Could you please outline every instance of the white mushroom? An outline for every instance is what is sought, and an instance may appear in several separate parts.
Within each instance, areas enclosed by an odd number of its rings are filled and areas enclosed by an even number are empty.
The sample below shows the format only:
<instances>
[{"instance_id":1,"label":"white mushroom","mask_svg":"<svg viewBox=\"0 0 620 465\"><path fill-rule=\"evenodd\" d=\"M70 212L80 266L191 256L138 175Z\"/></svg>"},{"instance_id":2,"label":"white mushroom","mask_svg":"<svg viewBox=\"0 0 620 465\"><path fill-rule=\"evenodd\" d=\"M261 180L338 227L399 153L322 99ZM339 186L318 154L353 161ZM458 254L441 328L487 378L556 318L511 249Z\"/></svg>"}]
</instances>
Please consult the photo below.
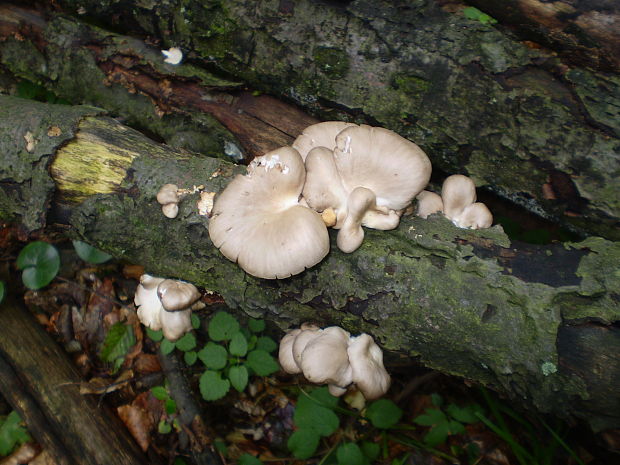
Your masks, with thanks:
<instances>
[{"instance_id":1,"label":"white mushroom","mask_svg":"<svg viewBox=\"0 0 620 465\"><path fill-rule=\"evenodd\" d=\"M339 327L333 326L321 330L320 334L309 342L305 347L301 355L301 366L304 376L311 382L318 384L329 384L344 388L352 383L352 371L347 354L347 350L350 334Z\"/></svg>"},{"instance_id":2,"label":"white mushroom","mask_svg":"<svg viewBox=\"0 0 620 465\"><path fill-rule=\"evenodd\" d=\"M134 298L135 305L138 306L137 315L141 323L153 330L157 331L161 329L161 325L160 314L163 308L158 296L157 289L158 285L165 280L162 278L154 277L144 273L140 278L140 283L137 288Z\"/></svg>"},{"instance_id":3,"label":"white mushroom","mask_svg":"<svg viewBox=\"0 0 620 465\"><path fill-rule=\"evenodd\" d=\"M301 135L296 138L292 145L300 154L304 160L312 149L316 147L324 147L332 151L336 145L336 136L344 129L350 126L357 126L353 123L337 121L328 121L312 125L304 129Z\"/></svg>"},{"instance_id":4,"label":"white mushroom","mask_svg":"<svg viewBox=\"0 0 620 465\"><path fill-rule=\"evenodd\" d=\"M295 361L293 354L293 344L296 338L302 331L301 329L295 329L286 333L280 342L278 356L279 362L282 368L286 373L293 374L301 373L301 369Z\"/></svg>"},{"instance_id":5,"label":"white mushroom","mask_svg":"<svg viewBox=\"0 0 620 465\"><path fill-rule=\"evenodd\" d=\"M238 175L216 199L209 224L209 234L213 243L229 259L237 262L248 274L267 279L283 278L299 273L321 261L329 251L329 237L321 216L314 211L299 204L299 199L305 180L305 169L300 154L292 147L282 147L255 159L250 163L246 176Z\"/></svg>"},{"instance_id":6,"label":"white mushroom","mask_svg":"<svg viewBox=\"0 0 620 465\"><path fill-rule=\"evenodd\" d=\"M161 52L165 57L164 62L175 65L179 64L183 58L183 54L180 48L176 47L173 47L168 50L161 50Z\"/></svg>"},{"instance_id":7,"label":"white mushroom","mask_svg":"<svg viewBox=\"0 0 620 465\"><path fill-rule=\"evenodd\" d=\"M416 215L420 217L425 219L429 216L434 213L443 212L443 203L442 199L440 195L429 191L424 190L416 196L417 204L417 208Z\"/></svg>"},{"instance_id":8,"label":"white mushroom","mask_svg":"<svg viewBox=\"0 0 620 465\"><path fill-rule=\"evenodd\" d=\"M380 397L388 391L390 384L390 377L383 365L383 355L381 350L374 342L371 336L367 334L362 334L359 336L351 338L348 348L348 356L352 371L352 380L367 400L375 399Z\"/></svg>"},{"instance_id":9,"label":"white mushroom","mask_svg":"<svg viewBox=\"0 0 620 465\"><path fill-rule=\"evenodd\" d=\"M157 196L157 200L162 206L162 211L166 217L171 218L175 218L178 213L178 203L180 199L180 196L178 192L178 186L174 184L165 184L159 189Z\"/></svg>"},{"instance_id":10,"label":"white mushroom","mask_svg":"<svg viewBox=\"0 0 620 465\"><path fill-rule=\"evenodd\" d=\"M445 180L442 186L443 214L448 218L458 227L477 229L490 227L493 220L492 215L485 205L476 201L476 190L474 182L468 177L463 175L452 175Z\"/></svg>"}]
</instances>

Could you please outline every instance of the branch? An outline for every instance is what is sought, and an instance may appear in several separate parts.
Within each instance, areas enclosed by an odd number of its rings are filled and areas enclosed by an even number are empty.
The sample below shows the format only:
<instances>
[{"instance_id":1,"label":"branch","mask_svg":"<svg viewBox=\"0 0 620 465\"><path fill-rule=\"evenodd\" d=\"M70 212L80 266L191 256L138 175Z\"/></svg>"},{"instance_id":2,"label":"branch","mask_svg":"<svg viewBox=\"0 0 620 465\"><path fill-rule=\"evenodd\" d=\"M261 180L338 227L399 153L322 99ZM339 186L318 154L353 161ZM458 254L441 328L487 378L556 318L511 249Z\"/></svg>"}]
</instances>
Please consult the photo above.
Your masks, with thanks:
<instances>
[{"instance_id":1,"label":"branch","mask_svg":"<svg viewBox=\"0 0 620 465\"><path fill-rule=\"evenodd\" d=\"M208 218L197 213L198 194L188 195L181 201L179 215L174 221L164 217L154 197L164 183L174 183L183 188L203 185L206 191L219 193L235 174L245 172L242 167L157 144L112 119L88 115L89 109L54 106L0 96L0 106L7 109L0 117L0 149L12 163L0 169L0 193L14 192L17 199L33 184L27 173L51 172L48 184L55 185L52 207L56 212L56 219L69 225L74 234L119 258L143 264L150 274L185 279L221 295L229 306L275 322L282 328L310 320L322 325L337 324L354 333L372 333L388 351L415 358L426 366L487 385L541 411L586 418L598 429L620 424L620 405L609 405L620 380L620 333L615 325L620 319L618 303L620 244L593 237L579 244L557 244L544 247L528 247L511 244L499 226L485 231L459 230L443 217L404 218L397 230L391 232L367 230L363 246L351 255L338 252L332 235L332 251L322 263L297 276L275 282L251 278L212 247L208 234ZM47 133L51 121L63 128L76 128L73 137L61 143ZM9 210L16 222L30 213L31 203L23 202ZM32 154L24 150L24 134L30 131L38 142ZM6 215L6 203L0 202L0 214ZM15 118L26 123L15 126ZM98 174L95 183L89 173ZM22 183L14 181L19 173Z\"/></svg>"}]
</instances>

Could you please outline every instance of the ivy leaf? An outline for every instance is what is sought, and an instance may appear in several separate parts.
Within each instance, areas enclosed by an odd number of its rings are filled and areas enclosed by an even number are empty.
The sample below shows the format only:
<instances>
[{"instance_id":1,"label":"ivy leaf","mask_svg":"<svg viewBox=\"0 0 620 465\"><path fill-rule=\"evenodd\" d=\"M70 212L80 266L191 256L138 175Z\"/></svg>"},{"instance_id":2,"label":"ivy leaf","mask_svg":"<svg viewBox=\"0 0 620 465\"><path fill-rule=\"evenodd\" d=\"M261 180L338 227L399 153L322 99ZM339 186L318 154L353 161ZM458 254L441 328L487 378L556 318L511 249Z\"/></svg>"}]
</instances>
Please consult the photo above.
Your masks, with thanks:
<instances>
[{"instance_id":1,"label":"ivy leaf","mask_svg":"<svg viewBox=\"0 0 620 465\"><path fill-rule=\"evenodd\" d=\"M337 448L336 454L338 461L338 465L364 465L364 456L358 445L354 443L344 443Z\"/></svg>"},{"instance_id":2,"label":"ivy leaf","mask_svg":"<svg viewBox=\"0 0 620 465\"><path fill-rule=\"evenodd\" d=\"M248 328L254 333L259 333L265 330L266 326L265 321L260 319L255 319L251 318L248 322Z\"/></svg>"},{"instance_id":3,"label":"ivy leaf","mask_svg":"<svg viewBox=\"0 0 620 465\"><path fill-rule=\"evenodd\" d=\"M259 349L263 350L269 353L271 353L278 349L278 344L271 338L266 336L262 336L257 339L256 344L256 348Z\"/></svg>"},{"instance_id":4,"label":"ivy leaf","mask_svg":"<svg viewBox=\"0 0 620 465\"><path fill-rule=\"evenodd\" d=\"M129 350L136 342L132 326L117 321L110 329L106 335L100 355L102 360L109 362L115 362L116 360L125 356Z\"/></svg>"},{"instance_id":5,"label":"ivy leaf","mask_svg":"<svg viewBox=\"0 0 620 465\"><path fill-rule=\"evenodd\" d=\"M434 394L431 394L431 401L433 405L439 407L443 404L443 400L442 396L436 393L432 393Z\"/></svg>"},{"instance_id":6,"label":"ivy leaf","mask_svg":"<svg viewBox=\"0 0 620 465\"><path fill-rule=\"evenodd\" d=\"M396 425L402 416L403 412L395 403L387 399L380 399L370 404L366 410L366 415L375 427L382 429L388 429Z\"/></svg>"},{"instance_id":7,"label":"ivy leaf","mask_svg":"<svg viewBox=\"0 0 620 465\"><path fill-rule=\"evenodd\" d=\"M40 241L34 241L22 249L18 256L16 263L18 269L23 270L22 277L24 285L30 289L35 290L44 287L52 281L58 273L60 266L60 258L57 249L50 244Z\"/></svg>"},{"instance_id":8,"label":"ivy leaf","mask_svg":"<svg viewBox=\"0 0 620 465\"><path fill-rule=\"evenodd\" d=\"M315 430L300 428L290 436L287 442L287 447L297 459L304 460L310 458L315 452L318 446L320 437Z\"/></svg>"},{"instance_id":9,"label":"ivy leaf","mask_svg":"<svg viewBox=\"0 0 620 465\"><path fill-rule=\"evenodd\" d=\"M184 352L190 351L196 347L196 339L193 333L187 333L183 336L177 340L175 344L176 348Z\"/></svg>"},{"instance_id":10,"label":"ivy leaf","mask_svg":"<svg viewBox=\"0 0 620 465\"><path fill-rule=\"evenodd\" d=\"M161 401L163 401L170 397L165 387L161 386L155 386L151 388L151 392L153 396L157 399Z\"/></svg>"},{"instance_id":11,"label":"ivy leaf","mask_svg":"<svg viewBox=\"0 0 620 465\"><path fill-rule=\"evenodd\" d=\"M480 420L476 415L477 412L483 413L480 406L476 404L463 407L459 407L455 404L451 404L446 407L446 411L451 417L460 422L469 424L478 422Z\"/></svg>"},{"instance_id":12,"label":"ivy leaf","mask_svg":"<svg viewBox=\"0 0 620 465\"><path fill-rule=\"evenodd\" d=\"M201 376L199 382L199 389L204 400L211 401L222 398L228 391L230 387L230 383L228 380L222 379L221 374L215 371L207 370Z\"/></svg>"},{"instance_id":13,"label":"ivy leaf","mask_svg":"<svg viewBox=\"0 0 620 465\"><path fill-rule=\"evenodd\" d=\"M374 462L379 456L380 452L380 446L378 443L374 443L369 441L362 441L359 445L362 452L365 456L370 462Z\"/></svg>"},{"instance_id":14,"label":"ivy leaf","mask_svg":"<svg viewBox=\"0 0 620 465\"><path fill-rule=\"evenodd\" d=\"M234 334L238 332L240 327L239 323L233 316L226 312L221 311L216 314L209 323L208 332L210 338L215 341L223 341L230 340Z\"/></svg>"},{"instance_id":15,"label":"ivy leaf","mask_svg":"<svg viewBox=\"0 0 620 465\"><path fill-rule=\"evenodd\" d=\"M6 418L3 423L0 423L0 456L8 456L16 445L31 441L31 439L26 429L21 424L22 422L20 417L16 411L12 411Z\"/></svg>"},{"instance_id":16,"label":"ivy leaf","mask_svg":"<svg viewBox=\"0 0 620 465\"><path fill-rule=\"evenodd\" d=\"M164 403L165 407L166 413L170 415L174 414L177 410L177 406L175 400L171 398L167 398Z\"/></svg>"},{"instance_id":17,"label":"ivy leaf","mask_svg":"<svg viewBox=\"0 0 620 465\"><path fill-rule=\"evenodd\" d=\"M94 247L84 242L77 240L72 241L72 242L78 256L83 260L89 263L94 264L100 264L109 260L113 257L106 253L101 251Z\"/></svg>"},{"instance_id":18,"label":"ivy leaf","mask_svg":"<svg viewBox=\"0 0 620 465\"><path fill-rule=\"evenodd\" d=\"M247 368L243 365L237 365L230 368L228 377L233 387L239 392L243 392L246 387L248 383L248 373Z\"/></svg>"},{"instance_id":19,"label":"ivy leaf","mask_svg":"<svg viewBox=\"0 0 620 465\"><path fill-rule=\"evenodd\" d=\"M221 369L225 367L228 361L228 354L225 348L220 345L210 341L206 344L204 348L197 353L198 357L207 367L212 369L217 370Z\"/></svg>"},{"instance_id":20,"label":"ivy leaf","mask_svg":"<svg viewBox=\"0 0 620 465\"><path fill-rule=\"evenodd\" d=\"M430 430L424 437L424 442L432 447L438 446L446 441L449 433L448 427L446 423L442 423L437 425Z\"/></svg>"},{"instance_id":21,"label":"ivy leaf","mask_svg":"<svg viewBox=\"0 0 620 465\"><path fill-rule=\"evenodd\" d=\"M274 358L266 351L260 349L256 349L248 353L247 360L247 364L254 372L260 376L267 376L278 371L281 368Z\"/></svg>"},{"instance_id":22,"label":"ivy leaf","mask_svg":"<svg viewBox=\"0 0 620 465\"><path fill-rule=\"evenodd\" d=\"M423 426L433 426L439 424L444 424L448 422L446 415L440 410L436 409L426 409L425 414L420 415L413 420L417 424Z\"/></svg>"},{"instance_id":23,"label":"ivy leaf","mask_svg":"<svg viewBox=\"0 0 620 465\"><path fill-rule=\"evenodd\" d=\"M263 465L261 461L257 458L247 453L243 453L239 458L238 461L238 465Z\"/></svg>"},{"instance_id":24,"label":"ivy leaf","mask_svg":"<svg viewBox=\"0 0 620 465\"><path fill-rule=\"evenodd\" d=\"M149 328L146 328L146 333L149 338L155 342L160 342L163 338L163 331L161 330L155 331Z\"/></svg>"},{"instance_id":25,"label":"ivy leaf","mask_svg":"<svg viewBox=\"0 0 620 465\"><path fill-rule=\"evenodd\" d=\"M201 322L199 317L196 314L192 313L191 316L191 322L193 329L197 329L201 327L200 326Z\"/></svg>"},{"instance_id":26,"label":"ivy leaf","mask_svg":"<svg viewBox=\"0 0 620 465\"><path fill-rule=\"evenodd\" d=\"M188 351L184 353L184 360L187 365L192 366L196 362L198 357L196 351Z\"/></svg>"},{"instance_id":27,"label":"ivy leaf","mask_svg":"<svg viewBox=\"0 0 620 465\"><path fill-rule=\"evenodd\" d=\"M327 388L319 388L312 392L313 397L305 395L299 397L293 418L295 423L298 428L312 430L321 436L328 436L335 432L339 425L339 420L337 415L319 399L324 396L323 392L327 392L327 396L333 397L327 391ZM338 399L334 397L337 404ZM333 403L333 401L328 402Z\"/></svg>"},{"instance_id":28,"label":"ivy leaf","mask_svg":"<svg viewBox=\"0 0 620 465\"><path fill-rule=\"evenodd\" d=\"M170 341L167 339L163 339L160 344L160 350L163 355L167 355L169 354L174 350L175 346L175 342Z\"/></svg>"},{"instance_id":29,"label":"ivy leaf","mask_svg":"<svg viewBox=\"0 0 620 465\"><path fill-rule=\"evenodd\" d=\"M248 349L248 345L247 341L245 337L241 332L237 332L232 336L229 348L231 355L242 357L246 355Z\"/></svg>"}]
</instances>

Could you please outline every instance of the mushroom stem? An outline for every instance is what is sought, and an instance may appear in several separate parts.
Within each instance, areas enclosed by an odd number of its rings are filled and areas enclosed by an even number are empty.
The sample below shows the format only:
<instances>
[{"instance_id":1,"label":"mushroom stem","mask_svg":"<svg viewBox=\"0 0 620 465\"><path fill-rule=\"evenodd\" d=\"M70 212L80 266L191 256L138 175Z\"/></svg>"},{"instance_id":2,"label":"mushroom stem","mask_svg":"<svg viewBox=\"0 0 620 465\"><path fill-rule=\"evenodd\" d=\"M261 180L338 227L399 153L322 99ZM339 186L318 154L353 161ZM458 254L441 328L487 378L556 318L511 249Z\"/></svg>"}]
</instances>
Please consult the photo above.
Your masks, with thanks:
<instances>
[{"instance_id":1,"label":"mushroom stem","mask_svg":"<svg viewBox=\"0 0 620 465\"><path fill-rule=\"evenodd\" d=\"M376 196L371 190L363 187L356 187L349 196L347 203L347 215L343 225L338 234L337 239L337 244L340 250L346 253L350 253L356 250L362 243L364 236L364 232L362 226L362 220L367 211L376 205Z\"/></svg>"}]
</instances>

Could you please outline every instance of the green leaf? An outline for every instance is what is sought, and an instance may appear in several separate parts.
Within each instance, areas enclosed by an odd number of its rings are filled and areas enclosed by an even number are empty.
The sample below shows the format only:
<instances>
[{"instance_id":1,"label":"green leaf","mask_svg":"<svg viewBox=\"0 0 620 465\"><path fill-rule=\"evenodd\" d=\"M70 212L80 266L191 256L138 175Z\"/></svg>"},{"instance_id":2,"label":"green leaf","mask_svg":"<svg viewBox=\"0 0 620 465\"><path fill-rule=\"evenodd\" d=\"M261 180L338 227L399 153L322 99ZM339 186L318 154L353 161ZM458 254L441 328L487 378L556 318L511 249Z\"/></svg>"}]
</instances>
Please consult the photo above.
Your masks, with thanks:
<instances>
[{"instance_id":1,"label":"green leaf","mask_svg":"<svg viewBox=\"0 0 620 465\"><path fill-rule=\"evenodd\" d=\"M423 426L431 426L439 424L445 424L448 422L448 418L446 416L441 410L435 409L426 409L425 414L420 415L413 420L416 424Z\"/></svg>"},{"instance_id":2,"label":"green leaf","mask_svg":"<svg viewBox=\"0 0 620 465\"><path fill-rule=\"evenodd\" d=\"M232 385L238 392L242 392L246 387L248 383L248 372L247 368L243 365L237 365L230 368L228 376L230 381Z\"/></svg>"},{"instance_id":3,"label":"green leaf","mask_svg":"<svg viewBox=\"0 0 620 465\"><path fill-rule=\"evenodd\" d=\"M228 452L226 444L223 440L219 439L215 439L213 442L213 445L218 452L224 457L226 457Z\"/></svg>"},{"instance_id":4,"label":"green leaf","mask_svg":"<svg viewBox=\"0 0 620 465\"><path fill-rule=\"evenodd\" d=\"M151 388L151 392L153 396L157 399L161 401L163 401L169 398L169 394L164 386L155 386Z\"/></svg>"},{"instance_id":5,"label":"green leaf","mask_svg":"<svg viewBox=\"0 0 620 465\"><path fill-rule=\"evenodd\" d=\"M197 353L198 357L207 367L212 369L217 370L221 369L225 367L228 361L228 354L226 349L222 346L213 342L208 342L202 350Z\"/></svg>"},{"instance_id":6,"label":"green leaf","mask_svg":"<svg viewBox=\"0 0 620 465\"><path fill-rule=\"evenodd\" d=\"M146 328L146 333L148 337L152 340L156 342L160 342L163 338L163 331L161 330L155 331L149 328Z\"/></svg>"},{"instance_id":7,"label":"green leaf","mask_svg":"<svg viewBox=\"0 0 620 465\"><path fill-rule=\"evenodd\" d=\"M463 424L459 422L454 420L450 420L447 425L448 430L450 435L462 434L466 432L466 430Z\"/></svg>"},{"instance_id":8,"label":"green leaf","mask_svg":"<svg viewBox=\"0 0 620 465\"><path fill-rule=\"evenodd\" d=\"M229 348L231 355L242 357L246 355L248 347L247 340L241 332L237 332L232 336Z\"/></svg>"},{"instance_id":9,"label":"green leaf","mask_svg":"<svg viewBox=\"0 0 620 465\"><path fill-rule=\"evenodd\" d=\"M370 404L366 410L366 415L374 426L381 429L387 429L396 425L402 416L403 412L395 403L387 399L380 399Z\"/></svg>"},{"instance_id":10,"label":"green leaf","mask_svg":"<svg viewBox=\"0 0 620 465\"><path fill-rule=\"evenodd\" d=\"M230 314L222 311L216 314L209 323L208 332L210 338L215 341L223 341L230 340L234 334L239 331L240 326L237 320Z\"/></svg>"},{"instance_id":11,"label":"green leaf","mask_svg":"<svg viewBox=\"0 0 620 465\"><path fill-rule=\"evenodd\" d=\"M197 352L193 351L189 351L184 353L184 360L186 364L190 366L194 365L197 360L198 356L197 357Z\"/></svg>"},{"instance_id":12,"label":"green leaf","mask_svg":"<svg viewBox=\"0 0 620 465\"><path fill-rule=\"evenodd\" d=\"M16 445L31 441L31 439L26 429L21 425L22 421L19 415L16 411L12 411L6 418L4 422L0 422L0 456L4 456L9 455Z\"/></svg>"},{"instance_id":13,"label":"green leaf","mask_svg":"<svg viewBox=\"0 0 620 465\"><path fill-rule=\"evenodd\" d=\"M165 420L160 420L159 424L158 425L158 432L161 434L167 434L171 432L172 428L170 424Z\"/></svg>"},{"instance_id":14,"label":"green leaf","mask_svg":"<svg viewBox=\"0 0 620 465\"><path fill-rule=\"evenodd\" d=\"M109 362L113 362L125 356L129 350L136 342L132 326L117 321L109 330L105 338L100 355L102 360Z\"/></svg>"},{"instance_id":15,"label":"green leaf","mask_svg":"<svg viewBox=\"0 0 620 465\"><path fill-rule=\"evenodd\" d=\"M328 387L324 386L322 387L316 388L307 394L308 395L304 394L304 397L309 397L314 403L327 408L332 409L336 407L339 401L339 398L334 396L329 393Z\"/></svg>"},{"instance_id":16,"label":"green leaf","mask_svg":"<svg viewBox=\"0 0 620 465\"><path fill-rule=\"evenodd\" d=\"M375 461L379 457L380 451L380 444L367 441L362 441L359 445L362 452L367 458L371 462Z\"/></svg>"},{"instance_id":17,"label":"green leaf","mask_svg":"<svg viewBox=\"0 0 620 465\"><path fill-rule=\"evenodd\" d=\"M443 404L443 400L442 396L436 393L432 393L434 394L431 394L431 401L433 405L439 407Z\"/></svg>"},{"instance_id":18,"label":"green leaf","mask_svg":"<svg viewBox=\"0 0 620 465\"><path fill-rule=\"evenodd\" d=\"M183 336L177 340L175 344L176 348L184 352L190 351L196 347L196 339L193 333L187 333Z\"/></svg>"},{"instance_id":19,"label":"green leaf","mask_svg":"<svg viewBox=\"0 0 620 465\"><path fill-rule=\"evenodd\" d=\"M278 349L278 344L271 338L266 336L262 336L257 339L256 346L256 348L259 349L266 351L266 352L271 353Z\"/></svg>"},{"instance_id":20,"label":"green leaf","mask_svg":"<svg viewBox=\"0 0 620 465\"><path fill-rule=\"evenodd\" d=\"M186 460L180 457L176 457L173 463L173 465L188 465L186 461Z\"/></svg>"},{"instance_id":21,"label":"green leaf","mask_svg":"<svg viewBox=\"0 0 620 465\"><path fill-rule=\"evenodd\" d=\"M5 292L5 285L4 281L0 281L0 304L4 298Z\"/></svg>"},{"instance_id":22,"label":"green leaf","mask_svg":"<svg viewBox=\"0 0 620 465\"><path fill-rule=\"evenodd\" d=\"M287 442L287 447L297 459L304 460L313 456L318 446L320 437L317 432L311 429L306 429L300 428L290 436Z\"/></svg>"},{"instance_id":23,"label":"green leaf","mask_svg":"<svg viewBox=\"0 0 620 465\"><path fill-rule=\"evenodd\" d=\"M167 355L169 354L174 350L175 346L175 342L170 341L167 339L163 339L160 344L160 350L163 355Z\"/></svg>"},{"instance_id":24,"label":"green leaf","mask_svg":"<svg viewBox=\"0 0 620 465\"><path fill-rule=\"evenodd\" d=\"M84 242L77 240L72 241L72 242L78 256L83 260L89 263L94 264L100 264L109 260L113 257L106 253L101 251L94 247Z\"/></svg>"},{"instance_id":25,"label":"green leaf","mask_svg":"<svg viewBox=\"0 0 620 465\"><path fill-rule=\"evenodd\" d=\"M449 404L445 410L451 417L460 422L469 424L478 422L480 420L476 414L478 412L482 413L482 408L476 404L470 405L463 407L459 407L454 404Z\"/></svg>"},{"instance_id":26,"label":"green leaf","mask_svg":"<svg viewBox=\"0 0 620 465\"><path fill-rule=\"evenodd\" d=\"M337 448L336 454L338 461L338 465L364 465L364 456L358 445L354 443L344 443Z\"/></svg>"},{"instance_id":27,"label":"green leaf","mask_svg":"<svg viewBox=\"0 0 620 465\"><path fill-rule=\"evenodd\" d=\"M264 320L250 318L248 322L248 327L251 331L255 333L259 333L265 330L266 326L266 324Z\"/></svg>"},{"instance_id":28,"label":"green leaf","mask_svg":"<svg viewBox=\"0 0 620 465\"><path fill-rule=\"evenodd\" d=\"M306 429L315 431L319 435L324 436L328 436L335 432L339 425L339 418L331 409L325 406L325 403L319 400L323 396L322 392L328 388L320 388L312 392L312 397L305 395L300 395L294 414L294 421L297 427L301 429ZM317 391L322 393L317 395Z\"/></svg>"},{"instance_id":29,"label":"green leaf","mask_svg":"<svg viewBox=\"0 0 620 465\"><path fill-rule=\"evenodd\" d=\"M215 371L207 370L200 376L199 385L200 391L203 398L208 401L216 400L222 398L228 391L230 387L230 381L222 379L221 374Z\"/></svg>"},{"instance_id":30,"label":"green leaf","mask_svg":"<svg viewBox=\"0 0 620 465\"><path fill-rule=\"evenodd\" d=\"M243 453L239 458L238 461L238 465L263 465L261 461L257 458L247 453Z\"/></svg>"},{"instance_id":31,"label":"green leaf","mask_svg":"<svg viewBox=\"0 0 620 465\"><path fill-rule=\"evenodd\" d=\"M247 364L254 372L260 376L267 376L278 371L280 367L276 360L267 352L259 349L256 349L249 353L248 352L247 360Z\"/></svg>"},{"instance_id":32,"label":"green leaf","mask_svg":"<svg viewBox=\"0 0 620 465\"><path fill-rule=\"evenodd\" d=\"M174 414L177 410L177 405L173 398L169 398L167 399L166 399L164 404L165 406L166 413L170 415Z\"/></svg>"},{"instance_id":33,"label":"green leaf","mask_svg":"<svg viewBox=\"0 0 620 465\"><path fill-rule=\"evenodd\" d=\"M57 274L60 267L60 258L57 249L50 244L40 241L35 241L23 248L19 254L16 263L18 269L23 270L22 277L25 286L32 290L36 290L45 286L51 282Z\"/></svg>"},{"instance_id":34,"label":"green leaf","mask_svg":"<svg viewBox=\"0 0 620 465\"><path fill-rule=\"evenodd\" d=\"M193 329L199 329L200 327L201 322L199 317L196 314L192 313L191 316L191 322Z\"/></svg>"},{"instance_id":35,"label":"green leaf","mask_svg":"<svg viewBox=\"0 0 620 465\"><path fill-rule=\"evenodd\" d=\"M442 423L432 428L424 437L424 442L432 447L438 446L446 441L449 433L448 427L446 423Z\"/></svg>"}]
</instances>

